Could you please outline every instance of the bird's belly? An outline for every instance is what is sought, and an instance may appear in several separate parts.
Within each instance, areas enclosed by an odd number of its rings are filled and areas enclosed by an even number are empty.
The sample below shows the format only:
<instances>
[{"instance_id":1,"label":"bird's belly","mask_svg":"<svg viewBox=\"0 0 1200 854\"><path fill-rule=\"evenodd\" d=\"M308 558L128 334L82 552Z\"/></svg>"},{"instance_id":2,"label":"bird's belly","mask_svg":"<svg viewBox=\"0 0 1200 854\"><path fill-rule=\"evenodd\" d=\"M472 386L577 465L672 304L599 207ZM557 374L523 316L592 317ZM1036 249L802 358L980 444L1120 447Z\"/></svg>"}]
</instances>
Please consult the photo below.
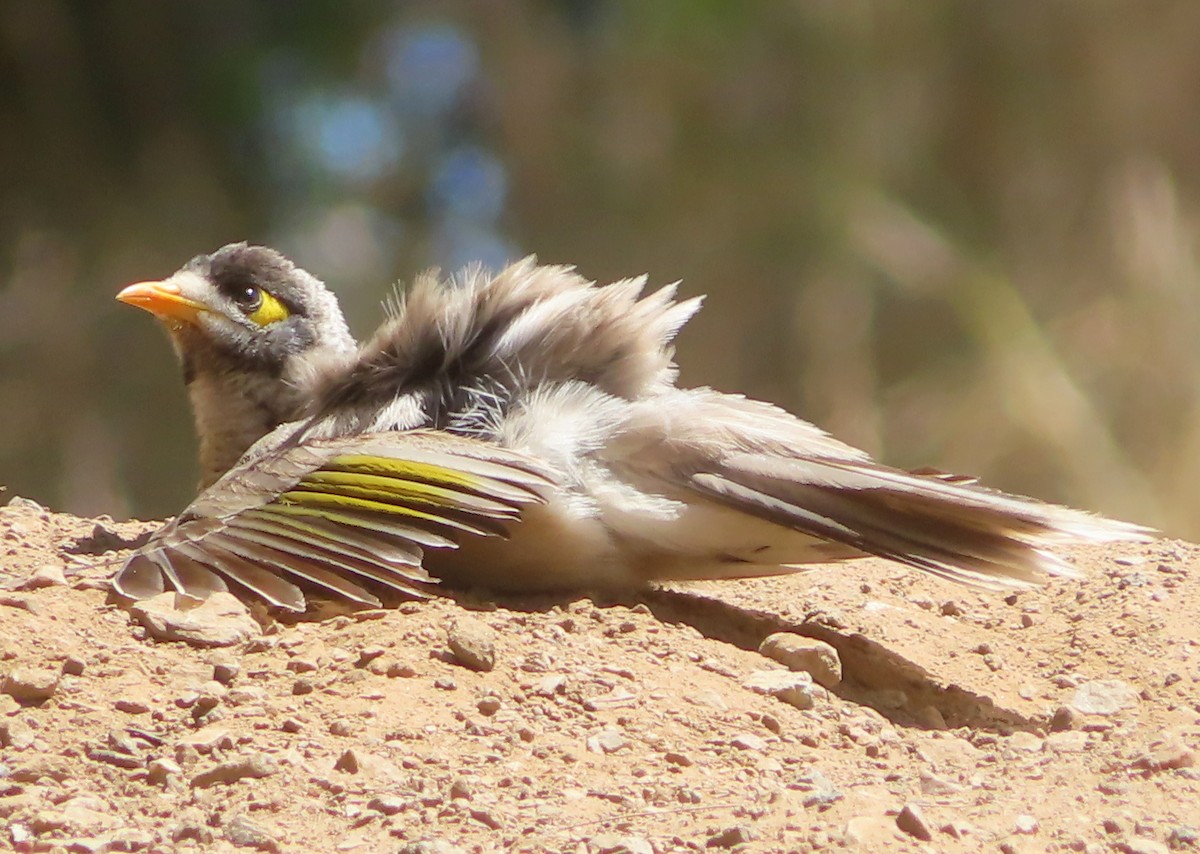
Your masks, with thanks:
<instances>
[{"instance_id":1,"label":"bird's belly","mask_svg":"<svg viewBox=\"0 0 1200 854\"><path fill-rule=\"evenodd\" d=\"M457 550L427 551L424 563L432 575L456 586L481 587L505 591L538 592L575 589L626 589L640 585L644 581L629 564L604 524L592 515L580 513L564 502L527 507L520 522L513 526L510 537L466 537Z\"/></svg>"}]
</instances>

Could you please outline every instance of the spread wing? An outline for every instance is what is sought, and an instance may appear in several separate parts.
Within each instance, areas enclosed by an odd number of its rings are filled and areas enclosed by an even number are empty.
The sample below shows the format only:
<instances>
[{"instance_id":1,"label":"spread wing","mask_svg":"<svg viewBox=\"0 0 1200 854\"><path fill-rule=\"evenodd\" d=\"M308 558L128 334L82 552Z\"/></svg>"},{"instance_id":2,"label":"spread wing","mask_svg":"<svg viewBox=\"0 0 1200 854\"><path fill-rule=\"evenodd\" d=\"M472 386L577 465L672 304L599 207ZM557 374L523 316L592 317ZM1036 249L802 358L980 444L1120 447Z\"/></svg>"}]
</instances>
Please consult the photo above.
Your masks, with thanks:
<instances>
[{"instance_id":1,"label":"spread wing","mask_svg":"<svg viewBox=\"0 0 1200 854\"><path fill-rule=\"evenodd\" d=\"M138 600L171 589L200 599L233 583L260 596L271 605L294 611L305 610L305 598L297 582L306 583L364 605L380 605L370 587L381 587L404 596L426 597L437 582L421 566L425 549L454 549L462 536L502 537L528 504L540 503L553 481L544 469L524 455L450 433L422 431L379 433L292 443L275 433L262 440L233 468L131 557L113 579L117 592Z\"/></svg>"}]
</instances>

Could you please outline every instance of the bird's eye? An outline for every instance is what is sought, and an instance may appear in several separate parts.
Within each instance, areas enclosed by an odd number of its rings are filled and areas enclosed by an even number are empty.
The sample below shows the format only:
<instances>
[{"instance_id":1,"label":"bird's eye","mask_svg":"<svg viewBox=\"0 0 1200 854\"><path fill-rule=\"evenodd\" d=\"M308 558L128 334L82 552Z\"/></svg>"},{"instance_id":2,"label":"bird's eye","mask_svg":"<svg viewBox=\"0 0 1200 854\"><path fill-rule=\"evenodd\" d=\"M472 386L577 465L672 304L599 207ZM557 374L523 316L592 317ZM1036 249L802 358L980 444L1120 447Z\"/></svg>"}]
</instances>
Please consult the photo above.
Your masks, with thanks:
<instances>
[{"instance_id":1,"label":"bird's eye","mask_svg":"<svg viewBox=\"0 0 1200 854\"><path fill-rule=\"evenodd\" d=\"M242 310L248 314L252 313L260 307L263 301L263 292L260 288L251 285L238 290L233 297L234 300Z\"/></svg>"},{"instance_id":2,"label":"bird's eye","mask_svg":"<svg viewBox=\"0 0 1200 854\"><path fill-rule=\"evenodd\" d=\"M246 287L245 292L246 300L238 299L239 305L251 321L263 327L288 318L291 313L287 306L275 297L268 291L255 287Z\"/></svg>"}]
</instances>

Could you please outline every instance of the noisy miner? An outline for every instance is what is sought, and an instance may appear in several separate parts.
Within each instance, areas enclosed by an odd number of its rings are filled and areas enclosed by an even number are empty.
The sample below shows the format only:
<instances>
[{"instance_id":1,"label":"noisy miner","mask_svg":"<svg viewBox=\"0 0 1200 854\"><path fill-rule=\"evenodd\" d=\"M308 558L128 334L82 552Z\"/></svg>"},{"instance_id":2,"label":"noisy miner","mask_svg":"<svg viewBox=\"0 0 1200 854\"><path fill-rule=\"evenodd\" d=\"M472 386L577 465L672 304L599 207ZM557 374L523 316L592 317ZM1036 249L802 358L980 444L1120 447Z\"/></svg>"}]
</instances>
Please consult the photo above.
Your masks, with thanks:
<instances>
[{"instance_id":1,"label":"noisy miner","mask_svg":"<svg viewBox=\"0 0 1200 854\"><path fill-rule=\"evenodd\" d=\"M598 287L567 266L542 266L529 257L492 275L476 267L447 280L427 273L390 305L389 317L365 345L355 345L334 297L321 282L272 249L238 242L194 259L166 280L131 285L117 296L164 321L182 363L200 440L202 492L130 558L113 580L118 593L141 599L169 589L198 599L231 586L283 609L303 611L305 586L376 607L380 595L428 596L444 584L517 592L636 588L657 580L726 579L790 573L814 564L875 554L942 577L990 588L1027 586L1045 577L1077 574L1053 549L1068 543L1148 540L1150 529L997 491L933 470L909 472L887 466L774 405L706 388L678 388L671 341L700 306L699 297L676 302L674 285L643 296L645 276Z\"/></svg>"}]
</instances>

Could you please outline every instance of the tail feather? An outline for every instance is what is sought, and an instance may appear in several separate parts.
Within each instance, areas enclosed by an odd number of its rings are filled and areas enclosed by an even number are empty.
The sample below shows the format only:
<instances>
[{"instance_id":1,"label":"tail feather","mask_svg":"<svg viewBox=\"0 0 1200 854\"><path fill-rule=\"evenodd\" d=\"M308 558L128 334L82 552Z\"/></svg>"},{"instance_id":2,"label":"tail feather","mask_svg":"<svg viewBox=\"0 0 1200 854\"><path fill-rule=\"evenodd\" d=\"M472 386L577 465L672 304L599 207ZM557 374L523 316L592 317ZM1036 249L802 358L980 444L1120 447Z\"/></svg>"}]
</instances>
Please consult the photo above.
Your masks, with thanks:
<instances>
[{"instance_id":1,"label":"tail feather","mask_svg":"<svg viewBox=\"0 0 1200 854\"><path fill-rule=\"evenodd\" d=\"M986 588L1029 586L1047 576L1078 576L1076 569L1049 550L1050 546L1083 542L1146 541L1152 532L1142 527L991 490L939 474L912 474L870 463L816 459L785 460L754 454L732 456L720 472L700 472L690 478L695 489L726 505L800 533L840 543L860 551L894 560L948 579Z\"/></svg>"}]
</instances>

